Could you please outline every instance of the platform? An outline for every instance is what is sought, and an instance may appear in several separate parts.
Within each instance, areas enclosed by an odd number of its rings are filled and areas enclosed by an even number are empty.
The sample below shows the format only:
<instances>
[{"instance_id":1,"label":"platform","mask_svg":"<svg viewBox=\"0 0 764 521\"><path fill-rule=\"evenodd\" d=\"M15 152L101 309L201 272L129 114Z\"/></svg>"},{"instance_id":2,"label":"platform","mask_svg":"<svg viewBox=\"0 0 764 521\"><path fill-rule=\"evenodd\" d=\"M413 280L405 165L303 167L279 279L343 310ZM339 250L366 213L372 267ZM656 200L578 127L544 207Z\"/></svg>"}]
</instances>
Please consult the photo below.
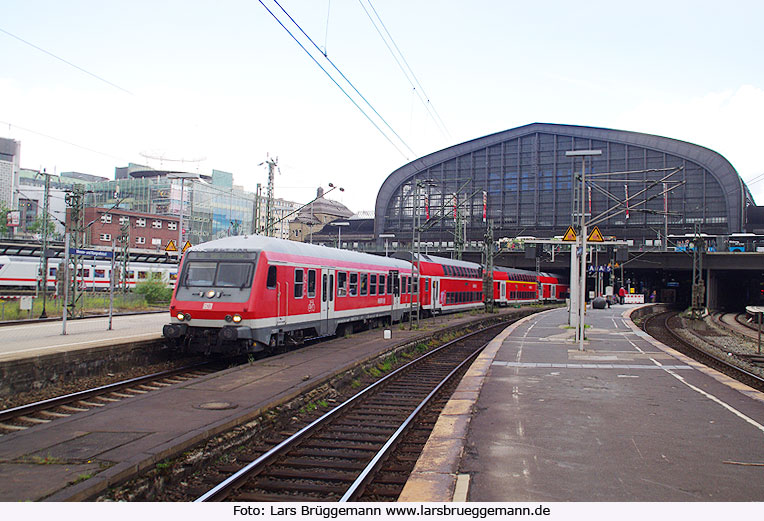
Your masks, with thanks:
<instances>
[{"instance_id":1,"label":"platform","mask_svg":"<svg viewBox=\"0 0 764 521\"><path fill-rule=\"evenodd\" d=\"M384 339L382 330L368 331L330 340L287 353L229 369L54 421L48 424L35 426L26 431L0 437L0 501L34 501L42 499L53 501L84 500L140 470L147 469L209 437L255 418L265 410L287 402L300 394L365 361L395 348L430 336L440 330L497 316L486 314L456 314L422 320L420 330L401 329L397 324L392 330L392 339ZM208 404L230 403L229 409L209 409ZM503 315L517 310L503 310Z\"/></svg>"},{"instance_id":2,"label":"platform","mask_svg":"<svg viewBox=\"0 0 764 521\"><path fill-rule=\"evenodd\" d=\"M591 324L583 352L574 341L574 330L566 328L566 310L554 310L525 318L505 330L477 360L446 407L399 501L760 501L764 494L764 398L761 394L666 347L636 328L628 316L638 305L588 311L587 323Z\"/></svg>"},{"instance_id":3,"label":"platform","mask_svg":"<svg viewBox=\"0 0 764 521\"><path fill-rule=\"evenodd\" d=\"M48 355L52 353L110 345L151 340L158 340L162 338L162 326L170 321L169 313L148 313L131 315L113 316L112 330L108 330L108 317L87 318L68 321L66 327L67 335L62 335L63 326L61 321L24 324L0 327L0 362L23 359L28 357Z\"/></svg>"}]
</instances>

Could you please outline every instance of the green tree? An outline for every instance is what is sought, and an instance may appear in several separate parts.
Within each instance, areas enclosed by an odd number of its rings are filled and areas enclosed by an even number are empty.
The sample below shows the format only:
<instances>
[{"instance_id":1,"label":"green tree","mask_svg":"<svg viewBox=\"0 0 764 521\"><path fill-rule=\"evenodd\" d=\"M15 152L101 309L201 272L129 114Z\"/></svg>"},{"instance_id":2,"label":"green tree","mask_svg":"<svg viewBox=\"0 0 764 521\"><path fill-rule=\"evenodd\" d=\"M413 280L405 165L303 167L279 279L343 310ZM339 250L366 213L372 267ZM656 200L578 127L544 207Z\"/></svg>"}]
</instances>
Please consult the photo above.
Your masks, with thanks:
<instances>
[{"instance_id":1,"label":"green tree","mask_svg":"<svg viewBox=\"0 0 764 521\"><path fill-rule=\"evenodd\" d=\"M44 217L40 215L28 226L27 231L31 233L42 233L44 230L45 221ZM47 230L49 235L53 235L55 231L55 224L49 215L46 221L48 221Z\"/></svg>"},{"instance_id":2,"label":"green tree","mask_svg":"<svg viewBox=\"0 0 764 521\"><path fill-rule=\"evenodd\" d=\"M166 283L161 280L161 276L155 272L150 278L137 284L135 291L136 293L144 295L148 304L164 304L170 302L173 289L166 287Z\"/></svg>"},{"instance_id":3,"label":"green tree","mask_svg":"<svg viewBox=\"0 0 764 521\"><path fill-rule=\"evenodd\" d=\"M0 201L0 234L6 235L10 233L9 227L7 225L7 215L11 210L4 201Z\"/></svg>"}]
</instances>

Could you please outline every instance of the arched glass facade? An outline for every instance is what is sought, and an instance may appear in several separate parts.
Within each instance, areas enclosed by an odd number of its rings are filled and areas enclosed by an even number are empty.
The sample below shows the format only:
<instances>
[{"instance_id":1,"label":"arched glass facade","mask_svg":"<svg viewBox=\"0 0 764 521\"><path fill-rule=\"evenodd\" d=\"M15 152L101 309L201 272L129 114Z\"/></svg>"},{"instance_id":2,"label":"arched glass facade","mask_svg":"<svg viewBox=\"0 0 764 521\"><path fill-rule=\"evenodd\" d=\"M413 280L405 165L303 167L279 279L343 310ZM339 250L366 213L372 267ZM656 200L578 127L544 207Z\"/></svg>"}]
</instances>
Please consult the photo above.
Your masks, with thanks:
<instances>
[{"instance_id":1,"label":"arched glass facade","mask_svg":"<svg viewBox=\"0 0 764 521\"><path fill-rule=\"evenodd\" d=\"M672 139L631 132L587 127L536 123L488 136L428 155L404 166L389 176L377 197L375 233L392 233L403 240L411 234L415 209L424 223L429 212L430 221L422 237L423 241L446 243L453 242L458 225L467 244L481 241L485 232L484 214L494 222L494 237L534 236L540 238L562 235L569 224L579 221L581 157L566 157L567 150L602 150L601 156L586 157L587 186L583 210L595 218L619 203L621 212L598 224L603 234L640 243L663 236L667 224L669 234L692 232L695 223L707 234L725 234L743 231L745 204L752 202L749 192L733 167L719 154L703 147ZM417 185L420 196L417 204L414 195ZM631 197L627 213L624 200Z\"/></svg>"}]
</instances>

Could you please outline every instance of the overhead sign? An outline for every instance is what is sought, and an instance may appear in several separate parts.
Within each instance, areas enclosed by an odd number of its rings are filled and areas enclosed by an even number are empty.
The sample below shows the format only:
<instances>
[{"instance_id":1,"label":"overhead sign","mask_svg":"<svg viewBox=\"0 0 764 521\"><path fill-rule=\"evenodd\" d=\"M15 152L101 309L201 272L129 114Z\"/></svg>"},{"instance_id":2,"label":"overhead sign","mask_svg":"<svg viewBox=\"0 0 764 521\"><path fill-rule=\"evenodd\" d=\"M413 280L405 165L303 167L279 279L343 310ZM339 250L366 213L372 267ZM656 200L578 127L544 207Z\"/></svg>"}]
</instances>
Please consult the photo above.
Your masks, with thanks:
<instances>
[{"instance_id":1,"label":"overhead sign","mask_svg":"<svg viewBox=\"0 0 764 521\"><path fill-rule=\"evenodd\" d=\"M572 226L569 226L565 234L562 239L564 241L575 242L577 238L576 234Z\"/></svg>"},{"instance_id":2,"label":"overhead sign","mask_svg":"<svg viewBox=\"0 0 764 521\"><path fill-rule=\"evenodd\" d=\"M186 241L183 246L182 249L182 253L185 253L186 250L192 246L190 242L191 241Z\"/></svg>"},{"instance_id":3,"label":"overhead sign","mask_svg":"<svg viewBox=\"0 0 764 521\"><path fill-rule=\"evenodd\" d=\"M175 252L178 251L174 240L170 240L168 244L164 250L169 252L171 251Z\"/></svg>"},{"instance_id":4,"label":"overhead sign","mask_svg":"<svg viewBox=\"0 0 764 521\"><path fill-rule=\"evenodd\" d=\"M91 257L104 258L112 258L112 252L110 251L95 250L75 248L70 248L68 252L72 255Z\"/></svg>"},{"instance_id":5,"label":"overhead sign","mask_svg":"<svg viewBox=\"0 0 764 521\"><path fill-rule=\"evenodd\" d=\"M596 226L595 226L589 235L587 239L588 242L604 242L604 239L598 227Z\"/></svg>"}]
</instances>

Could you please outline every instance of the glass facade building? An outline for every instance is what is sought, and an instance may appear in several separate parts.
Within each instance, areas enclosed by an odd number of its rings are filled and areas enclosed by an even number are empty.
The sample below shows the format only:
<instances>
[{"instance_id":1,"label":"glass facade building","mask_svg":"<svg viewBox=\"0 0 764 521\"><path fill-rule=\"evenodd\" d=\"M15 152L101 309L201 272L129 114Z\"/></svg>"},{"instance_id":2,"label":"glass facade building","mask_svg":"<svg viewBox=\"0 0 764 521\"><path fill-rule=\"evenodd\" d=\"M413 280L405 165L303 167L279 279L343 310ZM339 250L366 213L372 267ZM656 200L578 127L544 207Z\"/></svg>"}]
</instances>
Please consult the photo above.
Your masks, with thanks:
<instances>
[{"instance_id":1,"label":"glass facade building","mask_svg":"<svg viewBox=\"0 0 764 521\"><path fill-rule=\"evenodd\" d=\"M568 157L565 152L579 150L601 150L601 155L586 158L587 187L584 193L584 213L594 218L615 207L614 215L598 224L603 234L645 245L663 237L666 227L669 235L692 232L697 223L706 234L726 234L744 231L746 205L754 204L749 191L731 164L719 154L704 147L673 139L633 132L578 126L534 123L460 144L415 160L392 173L381 186L376 203L375 236L393 233L400 240L411 236L415 211L425 225L421 240L447 246L460 234L468 246L482 241L486 229L485 218L494 220L494 238L526 236L549 238L562 235L568 226L579 222L581 157Z\"/></svg>"}]
</instances>

